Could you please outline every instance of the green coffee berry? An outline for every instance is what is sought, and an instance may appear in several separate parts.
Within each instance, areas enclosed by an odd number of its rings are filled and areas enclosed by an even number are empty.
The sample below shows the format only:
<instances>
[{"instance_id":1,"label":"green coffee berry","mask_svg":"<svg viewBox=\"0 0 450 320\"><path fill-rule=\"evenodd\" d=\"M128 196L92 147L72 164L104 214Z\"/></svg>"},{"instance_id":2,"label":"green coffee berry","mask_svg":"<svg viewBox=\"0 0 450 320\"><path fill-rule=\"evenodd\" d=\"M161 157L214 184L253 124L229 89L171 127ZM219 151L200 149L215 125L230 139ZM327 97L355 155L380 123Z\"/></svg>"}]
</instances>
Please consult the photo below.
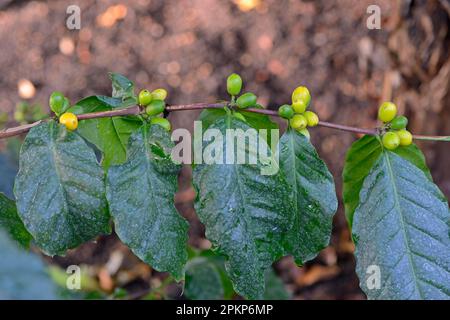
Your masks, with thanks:
<instances>
[{"instance_id":1,"label":"green coffee berry","mask_svg":"<svg viewBox=\"0 0 450 320\"><path fill-rule=\"evenodd\" d=\"M236 103L239 108L246 108L251 107L256 105L257 97L256 95L250 92L249 92L242 95L237 99Z\"/></svg>"},{"instance_id":2,"label":"green coffee berry","mask_svg":"<svg viewBox=\"0 0 450 320\"><path fill-rule=\"evenodd\" d=\"M165 108L165 104L164 101L160 100L152 100L148 106L146 108L146 113L148 116L152 116L157 115L163 112Z\"/></svg>"}]
</instances>

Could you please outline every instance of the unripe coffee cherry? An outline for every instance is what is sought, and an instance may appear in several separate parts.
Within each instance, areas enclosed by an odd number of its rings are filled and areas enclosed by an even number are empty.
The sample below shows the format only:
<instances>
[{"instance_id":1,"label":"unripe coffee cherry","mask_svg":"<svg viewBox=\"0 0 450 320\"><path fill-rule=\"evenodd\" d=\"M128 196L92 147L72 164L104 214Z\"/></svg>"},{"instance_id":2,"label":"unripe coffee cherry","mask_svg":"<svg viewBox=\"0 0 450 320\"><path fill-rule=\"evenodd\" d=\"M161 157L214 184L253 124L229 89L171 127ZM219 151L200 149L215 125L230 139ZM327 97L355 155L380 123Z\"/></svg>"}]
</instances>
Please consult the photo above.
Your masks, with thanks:
<instances>
[{"instance_id":1,"label":"unripe coffee cherry","mask_svg":"<svg viewBox=\"0 0 450 320\"><path fill-rule=\"evenodd\" d=\"M307 120L306 119L303 115L297 114L290 119L290 125L293 129L297 129L298 130L306 128L307 124Z\"/></svg>"},{"instance_id":2,"label":"unripe coffee cherry","mask_svg":"<svg viewBox=\"0 0 450 320\"><path fill-rule=\"evenodd\" d=\"M227 78L227 89L228 93L232 96L237 96L240 92L242 88L242 80L240 76L238 74L234 73Z\"/></svg>"},{"instance_id":3,"label":"unripe coffee cherry","mask_svg":"<svg viewBox=\"0 0 450 320\"><path fill-rule=\"evenodd\" d=\"M250 92L242 95L236 100L236 103L239 108L246 108L251 107L256 105L257 97L256 95Z\"/></svg>"},{"instance_id":4,"label":"unripe coffee cherry","mask_svg":"<svg viewBox=\"0 0 450 320\"><path fill-rule=\"evenodd\" d=\"M154 116L159 114L163 112L165 108L165 104L164 101L160 100L153 100L146 108L146 112L148 116Z\"/></svg>"},{"instance_id":5,"label":"unripe coffee cherry","mask_svg":"<svg viewBox=\"0 0 450 320\"><path fill-rule=\"evenodd\" d=\"M397 148L400 144L400 138L397 133L393 132L388 132L384 134L382 138L382 142L385 148L389 150L393 150Z\"/></svg>"},{"instance_id":6,"label":"unripe coffee cherry","mask_svg":"<svg viewBox=\"0 0 450 320\"><path fill-rule=\"evenodd\" d=\"M293 102L292 107L293 108L295 113L302 114L306 111L307 107L306 103L300 100Z\"/></svg>"},{"instance_id":7,"label":"unripe coffee cherry","mask_svg":"<svg viewBox=\"0 0 450 320\"><path fill-rule=\"evenodd\" d=\"M309 91L306 87L302 86L298 87L293 91L292 97L292 100L293 104L300 101L304 103L306 105L306 109L309 105L311 100L311 96Z\"/></svg>"},{"instance_id":8,"label":"unripe coffee cherry","mask_svg":"<svg viewBox=\"0 0 450 320\"><path fill-rule=\"evenodd\" d=\"M152 91L151 95L153 100L160 100L164 101L166 99L168 94L166 90L161 88L160 89L156 89Z\"/></svg>"},{"instance_id":9,"label":"unripe coffee cherry","mask_svg":"<svg viewBox=\"0 0 450 320\"><path fill-rule=\"evenodd\" d=\"M406 128L408 123L408 119L404 116L399 116L395 118L391 121L391 128L395 130L400 130Z\"/></svg>"},{"instance_id":10,"label":"unripe coffee cherry","mask_svg":"<svg viewBox=\"0 0 450 320\"><path fill-rule=\"evenodd\" d=\"M378 113L378 119L385 123L392 121L395 117L397 113L397 108L395 104L391 102L384 102L380 107Z\"/></svg>"},{"instance_id":11,"label":"unripe coffee cherry","mask_svg":"<svg viewBox=\"0 0 450 320\"><path fill-rule=\"evenodd\" d=\"M278 113L280 117L287 119L291 119L294 115L294 111L292 107L288 105L283 105L278 109Z\"/></svg>"},{"instance_id":12,"label":"unripe coffee cherry","mask_svg":"<svg viewBox=\"0 0 450 320\"><path fill-rule=\"evenodd\" d=\"M140 105L145 106L149 105L152 100L152 94L146 89L140 91L138 100Z\"/></svg>"},{"instance_id":13,"label":"unripe coffee cherry","mask_svg":"<svg viewBox=\"0 0 450 320\"><path fill-rule=\"evenodd\" d=\"M313 127L318 125L319 121L318 115L311 111L306 111L304 114L305 117L307 121L308 126Z\"/></svg>"},{"instance_id":14,"label":"unripe coffee cherry","mask_svg":"<svg viewBox=\"0 0 450 320\"><path fill-rule=\"evenodd\" d=\"M404 129L403 129L396 132L400 139L400 145L403 146L408 146L412 144L413 138L412 134L408 131Z\"/></svg>"}]
</instances>

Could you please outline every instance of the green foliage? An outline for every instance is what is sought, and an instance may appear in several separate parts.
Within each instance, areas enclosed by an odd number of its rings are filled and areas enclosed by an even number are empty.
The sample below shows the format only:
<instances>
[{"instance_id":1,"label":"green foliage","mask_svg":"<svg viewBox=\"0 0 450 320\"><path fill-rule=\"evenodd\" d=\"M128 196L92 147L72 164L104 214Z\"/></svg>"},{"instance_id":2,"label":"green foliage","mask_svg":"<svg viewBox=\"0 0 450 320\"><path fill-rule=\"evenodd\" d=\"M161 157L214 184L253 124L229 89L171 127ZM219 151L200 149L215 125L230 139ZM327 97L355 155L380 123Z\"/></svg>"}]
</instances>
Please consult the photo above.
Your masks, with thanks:
<instances>
[{"instance_id":1,"label":"green foliage","mask_svg":"<svg viewBox=\"0 0 450 320\"><path fill-rule=\"evenodd\" d=\"M110 232L109 217L104 190L104 172L98 164L94 153L80 137L74 133L67 131L64 126L57 124L54 120L39 125L31 129L24 142L20 154L20 168L15 181L14 193L17 200L18 213L27 229L32 235L38 245L50 255L64 254L67 249L74 248L100 234Z\"/></svg>"},{"instance_id":2,"label":"green foliage","mask_svg":"<svg viewBox=\"0 0 450 320\"><path fill-rule=\"evenodd\" d=\"M0 261L0 297L34 297L27 289L17 293L16 289L31 279L18 277L10 280L12 271L22 270L7 259L17 254L21 264L33 266L28 275L43 283L46 276L41 263L18 250L5 232L26 248L32 239L45 252L51 255L60 254L100 235L111 231L111 216L119 237L137 256L157 270L170 272L177 281L186 279L185 295L192 299L209 299L232 298L235 292L247 298L288 298L283 285L270 268L272 263L291 253L299 265L315 257L329 242L337 201L332 175L307 137L307 130L299 131L288 129L277 145L269 130L279 128L267 115L253 113L236 107L234 97L223 109L204 110L200 116L204 129L215 128L225 137L227 129L236 129L245 134L248 129L266 129L268 137L255 136L257 148L246 143L233 145L234 151L244 151L245 164L196 164L193 173L193 181L197 194L195 208L206 229L206 236L213 243L214 252L193 253L188 260L187 244L188 223L176 211L174 200L180 167L171 160L170 122L161 118L149 118L147 114L81 120L77 131L70 132L53 120L44 121L30 130L20 150L20 168L15 181L14 193L17 204L0 193L0 253L7 258ZM393 151L387 151L379 136L365 136L353 144L347 155L343 175L343 196L347 218L355 239L358 274L362 288L370 299L448 299L450 295L450 265L449 210L447 201L433 182L423 154L416 145L400 146ZM77 114L120 109L137 103L133 83L120 74L111 74L113 89L112 97L92 96L81 100L67 111ZM301 128L315 125L319 119L310 112L299 127L292 120L301 118L312 98L305 86L294 90L292 108L297 114L291 119L291 126ZM381 274L381 288L370 289L367 270L372 266L379 266ZM0 191L7 191L3 185L11 179L4 158L0 157L1 170ZM256 104L256 96L242 95L238 104L242 107L261 107ZM152 99L167 96L166 90L159 89L152 92ZM223 151L222 160L229 146L224 141L213 140ZM87 141L102 153L102 167L97 161L95 153ZM386 123L380 131L390 130L391 123ZM203 148L211 148L210 142L204 141ZM124 292L118 292L112 297L122 297ZM52 298L54 294L50 293L41 298ZM405 124L404 119L399 121L398 128ZM34 295L39 290L30 285ZM148 297L161 296L156 291ZM235 82L231 91L238 92ZM24 109L20 115L25 122Z\"/></svg>"},{"instance_id":3,"label":"green foliage","mask_svg":"<svg viewBox=\"0 0 450 320\"><path fill-rule=\"evenodd\" d=\"M44 265L38 257L19 248L7 235L1 228L0 231L0 250L1 254L0 265L0 300L8 299L9 300L18 299L22 300L27 299L50 300L57 299L57 289L47 273Z\"/></svg>"},{"instance_id":4,"label":"green foliage","mask_svg":"<svg viewBox=\"0 0 450 320\"><path fill-rule=\"evenodd\" d=\"M184 295L188 298L193 300L216 299L232 299L235 295L231 282L226 273L225 266L225 260L222 256L218 255L208 249L208 251L196 252L194 256L190 258L186 265L186 279L184 291ZM279 277L273 271L270 267L265 274L265 290L263 298L270 300L283 300L288 299L290 295L285 288L283 283Z\"/></svg>"},{"instance_id":5,"label":"green foliage","mask_svg":"<svg viewBox=\"0 0 450 320\"><path fill-rule=\"evenodd\" d=\"M0 192L4 193L8 197L13 198L13 188L14 180L18 170L16 160L16 150L10 152L0 153ZM14 145L12 144L8 144L8 147ZM9 141L15 141L14 139Z\"/></svg>"},{"instance_id":6,"label":"green foliage","mask_svg":"<svg viewBox=\"0 0 450 320\"><path fill-rule=\"evenodd\" d=\"M2 193L0 193L0 228L6 230L9 234L11 238L15 240L21 245L26 248L28 248L33 238L25 228L20 218L17 213L16 206L14 202L8 198Z\"/></svg>"},{"instance_id":7,"label":"green foliage","mask_svg":"<svg viewBox=\"0 0 450 320\"><path fill-rule=\"evenodd\" d=\"M259 160L257 164L224 164L196 165L193 175L194 183L198 192L197 213L206 227L206 235L218 249L220 253L227 257L226 268L237 292L242 295L252 298L261 298L264 292L264 273L271 263L281 257L283 253L281 241L285 232L291 227L293 206L290 196L290 188L280 171L273 175L261 175L261 170L264 165ZM234 128L246 131L250 126L232 117L228 116L217 120L210 128L216 128L225 136L226 129ZM224 145L224 153L228 146Z\"/></svg>"},{"instance_id":8,"label":"green foliage","mask_svg":"<svg viewBox=\"0 0 450 320\"><path fill-rule=\"evenodd\" d=\"M163 271L168 271L178 280L184 279L183 268L187 258L186 246L188 225L175 209L173 202L174 195L177 190L177 177L180 167L171 161L170 155L173 144L168 133L159 126L144 125L130 138L129 155L127 162L121 165L109 167L107 183L107 196L117 232L122 241L130 247L135 254L158 270Z\"/></svg>"},{"instance_id":9,"label":"green foliage","mask_svg":"<svg viewBox=\"0 0 450 320\"><path fill-rule=\"evenodd\" d=\"M348 151L343 172L343 197L347 219L351 228L352 224L354 211L359 203L359 197L362 185L369 172L382 153L383 149L378 137L370 136L366 135L354 143ZM431 180L431 175L425 161L424 155L416 145L409 145L411 146L396 148L394 152L410 162L423 171L427 177Z\"/></svg>"},{"instance_id":10,"label":"green foliage","mask_svg":"<svg viewBox=\"0 0 450 320\"><path fill-rule=\"evenodd\" d=\"M117 73L108 73L112 83L112 97L120 99L122 103L122 107L129 106L137 103L137 98L134 92L134 83L122 75Z\"/></svg>"},{"instance_id":11,"label":"green foliage","mask_svg":"<svg viewBox=\"0 0 450 320\"><path fill-rule=\"evenodd\" d=\"M266 290L264 294L264 300L285 300L290 299L291 295L286 289L281 279L280 279L271 268L266 271L265 278L265 284Z\"/></svg>"},{"instance_id":12,"label":"green foliage","mask_svg":"<svg viewBox=\"0 0 450 320\"><path fill-rule=\"evenodd\" d=\"M103 153L102 164L105 168L116 164L120 164L126 161L128 140L132 133L142 125L142 121L135 116L121 117L99 118L81 121L78 128L79 134L88 141L93 144ZM92 96L75 103L77 104L67 111L77 114L106 111L110 111L114 109L123 107L124 105L121 99L102 96Z\"/></svg>"},{"instance_id":13,"label":"green foliage","mask_svg":"<svg viewBox=\"0 0 450 320\"><path fill-rule=\"evenodd\" d=\"M356 246L357 272L360 279L362 288L370 299L448 299L450 295L450 243L448 224L450 216L447 201L440 191L419 168L392 152L384 151L371 169L363 184L360 194L360 203L355 211L353 229L357 241ZM369 266L378 266L381 274L381 287L377 289L369 286L367 281Z\"/></svg>"},{"instance_id":14,"label":"green foliage","mask_svg":"<svg viewBox=\"0 0 450 320\"><path fill-rule=\"evenodd\" d=\"M224 287L218 265L214 260L203 257L197 257L187 262L186 267L186 281L184 293L187 298L194 300L204 300L206 299L215 300L225 299Z\"/></svg>"},{"instance_id":15,"label":"green foliage","mask_svg":"<svg viewBox=\"0 0 450 320\"><path fill-rule=\"evenodd\" d=\"M332 221L338 205L333 178L325 164L320 158L308 138L294 130L288 130L282 137L280 141L280 165L288 183L292 188L292 195L294 199L294 221L293 226L286 236L285 243L287 252L293 255L299 265L313 258L324 248L329 244L332 226Z\"/></svg>"},{"instance_id":16,"label":"green foliage","mask_svg":"<svg viewBox=\"0 0 450 320\"><path fill-rule=\"evenodd\" d=\"M270 129L278 129L278 125L270 119L270 117L266 115L250 112L243 110L239 110L234 113L238 113L244 116L246 123L251 127L257 130L264 129L268 130L267 141L269 146L271 146L271 140ZM224 109L205 109L200 113L199 119L202 123L203 130L207 129L215 122L219 119L224 117L228 114ZM263 108L257 105L255 108Z\"/></svg>"}]
</instances>

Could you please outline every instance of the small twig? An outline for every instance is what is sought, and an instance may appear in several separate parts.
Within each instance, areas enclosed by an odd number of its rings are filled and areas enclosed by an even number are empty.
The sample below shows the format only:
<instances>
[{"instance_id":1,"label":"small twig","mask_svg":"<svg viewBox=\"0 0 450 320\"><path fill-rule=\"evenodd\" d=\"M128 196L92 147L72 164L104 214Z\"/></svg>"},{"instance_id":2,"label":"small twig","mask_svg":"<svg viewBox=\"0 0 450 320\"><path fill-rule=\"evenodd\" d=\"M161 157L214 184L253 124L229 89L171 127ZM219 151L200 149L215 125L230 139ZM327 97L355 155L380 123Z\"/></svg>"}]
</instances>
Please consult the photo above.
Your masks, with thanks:
<instances>
[{"instance_id":1,"label":"small twig","mask_svg":"<svg viewBox=\"0 0 450 320\"><path fill-rule=\"evenodd\" d=\"M414 139L418 140L433 141L439 141L450 142L450 136L433 136L417 135L413 135Z\"/></svg>"},{"instance_id":2,"label":"small twig","mask_svg":"<svg viewBox=\"0 0 450 320\"><path fill-rule=\"evenodd\" d=\"M126 108L100 112L82 114L78 115L78 120L84 120L98 118L133 115L140 115L143 111L140 106L132 106ZM166 110L170 112L175 111L211 109L222 109L229 104L226 102L220 102L216 103L202 103L183 105L166 106ZM371 135L377 135L378 131L375 129L368 129L360 128L320 121L318 126L349 132ZM39 121L29 124L11 128L0 131L0 139L6 138L22 134L28 132L33 127L40 124L45 120L39 120ZM450 141L450 136L434 136L414 135L414 139L420 140L439 141ZM278 116L278 111L273 110L253 108L249 108L244 111L263 114L273 116Z\"/></svg>"},{"instance_id":3,"label":"small twig","mask_svg":"<svg viewBox=\"0 0 450 320\"><path fill-rule=\"evenodd\" d=\"M118 109L109 111L97 112L82 114L81 114L76 117L80 120L84 120L97 118L101 118L118 116L135 115L139 115L142 111L139 105L126 108L122 109Z\"/></svg>"},{"instance_id":4,"label":"small twig","mask_svg":"<svg viewBox=\"0 0 450 320\"><path fill-rule=\"evenodd\" d=\"M10 128L3 130L0 131L0 139L11 137L22 134L27 132L33 127L38 125L44 121L40 120L39 121L29 124L23 125L16 127Z\"/></svg>"}]
</instances>

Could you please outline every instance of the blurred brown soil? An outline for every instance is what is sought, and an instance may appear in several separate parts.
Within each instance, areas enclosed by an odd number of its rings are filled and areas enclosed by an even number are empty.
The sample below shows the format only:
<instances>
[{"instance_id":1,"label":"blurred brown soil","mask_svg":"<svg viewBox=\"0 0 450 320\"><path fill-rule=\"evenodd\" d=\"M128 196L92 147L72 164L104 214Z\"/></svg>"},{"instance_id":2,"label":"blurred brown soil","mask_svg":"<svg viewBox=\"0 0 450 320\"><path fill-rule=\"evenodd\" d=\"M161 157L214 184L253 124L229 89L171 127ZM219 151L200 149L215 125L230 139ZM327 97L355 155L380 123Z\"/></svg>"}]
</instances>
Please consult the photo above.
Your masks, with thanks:
<instances>
[{"instance_id":1,"label":"blurred brown soil","mask_svg":"<svg viewBox=\"0 0 450 320\"><path fill-rule=\"evenodd\" d=\"M410 129L416 133L450 135L450 30L450 4L448 0L387 1L365 0L314 1L286 0L192 0L80 1L82 30L70 31L65 27L66 9L73 1L0 1L0 108L12 115L15 105L25 94L19 95L18 84L21 79L30 80L36 91L29 98L44 105L51 91L60 90L74 101L91 94L110 94L107 71L119 72L136 81L137 88L169 88L169 103L176 104L211 101L226 97L224 81L229 72L239 72L245 80L245 89L257 93L261 103L274 107L289 101L291 91L300 84L308 86L313 94L313 107L322 120L362 127L376 127L376 109L381 101L392 100L398 104L400 111L410 118ZM297 267L289 257L276 264L276 269L296 299L363 299L354 270L353 249L340 198L339 211L335 218L331 245L304 267ZM143 264L113 235L85 245L62 258L52 259L62 266L74 263L90 265L106 291L120 285L135 293L156 285L163 276ZM312 140L334 175L339 195L342 187L341 173L346 151L357 136L322 128L312 130ZM189 185L190 170L186 167L180 177L180 191L176 199L178 210L191 222L190 245L203 248L210 246L192 207L193 193ZM419 143L425 152L435 180L446 195L450 197L450 150L445 143ZM382 30L366 29L367 7L373 4L380 5L382 14ZM189 111L169 115L174 127L192 128L198 113Z\"/></svg>"}]
</instances>

